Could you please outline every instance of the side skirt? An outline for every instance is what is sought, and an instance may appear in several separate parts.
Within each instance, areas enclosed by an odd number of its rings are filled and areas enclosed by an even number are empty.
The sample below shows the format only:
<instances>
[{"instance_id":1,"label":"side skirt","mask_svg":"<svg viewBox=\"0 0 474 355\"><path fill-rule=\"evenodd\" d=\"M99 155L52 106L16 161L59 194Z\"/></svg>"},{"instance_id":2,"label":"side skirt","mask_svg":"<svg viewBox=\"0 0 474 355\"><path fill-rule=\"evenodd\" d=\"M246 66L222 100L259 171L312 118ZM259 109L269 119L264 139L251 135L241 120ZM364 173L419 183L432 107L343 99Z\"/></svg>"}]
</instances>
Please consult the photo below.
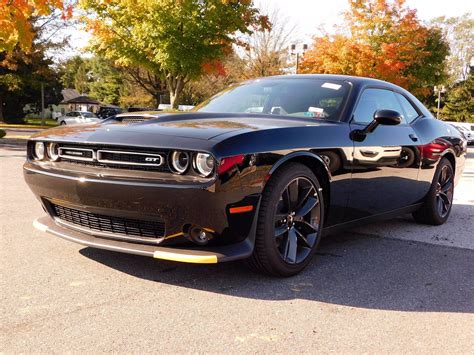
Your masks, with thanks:
<instances>
[{"instance_id":1,"label":"side skirt","mask_svg":"<svg viewBox=\"0 0 474 355\"><path fill-rule=\"evenodd\" d=\"M322 235L323 237L343 231L350 228L359 227L363 225L386 219L390 219L401 215L411 213L417 210L421 207L423 203L419 203L412 205L391 211L367 217L366 217L351 221L324 228Z\"/></svg>"}]
</instances>

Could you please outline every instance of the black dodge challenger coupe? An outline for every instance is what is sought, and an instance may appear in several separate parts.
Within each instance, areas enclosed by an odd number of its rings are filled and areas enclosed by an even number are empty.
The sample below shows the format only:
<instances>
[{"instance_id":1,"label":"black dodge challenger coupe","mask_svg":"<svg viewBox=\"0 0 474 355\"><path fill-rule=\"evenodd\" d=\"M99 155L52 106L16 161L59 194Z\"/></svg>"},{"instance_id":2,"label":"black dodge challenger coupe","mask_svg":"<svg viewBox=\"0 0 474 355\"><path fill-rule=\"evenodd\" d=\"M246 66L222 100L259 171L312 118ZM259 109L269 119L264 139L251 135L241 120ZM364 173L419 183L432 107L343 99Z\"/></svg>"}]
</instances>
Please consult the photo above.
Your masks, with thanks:
<instances>
[{"instance_id":1,"label":"black dodge challenger coupe","mask_svg":"<svg viewBox=\"0 0 474 355\"><path fill-rule=\"evenodd\" d=\"M262 78L232 86L195 108L194 112L169 114L156 112L120 114L99 124L56 128L34 135L28 143L23 176L48 215L33 222L41 230L87 246L175 261L198 263L212 263L244 259L256 270L279 276L295 275L306 267L315 253L322 236L344 228L411 212L417 222L435 225L445 223L451 211L454 187L461 175L466 155L466 142L457 130L438 120L409 92L389 83L368 78L328 75L297 75Z\"/></svg>"}]
</instances>

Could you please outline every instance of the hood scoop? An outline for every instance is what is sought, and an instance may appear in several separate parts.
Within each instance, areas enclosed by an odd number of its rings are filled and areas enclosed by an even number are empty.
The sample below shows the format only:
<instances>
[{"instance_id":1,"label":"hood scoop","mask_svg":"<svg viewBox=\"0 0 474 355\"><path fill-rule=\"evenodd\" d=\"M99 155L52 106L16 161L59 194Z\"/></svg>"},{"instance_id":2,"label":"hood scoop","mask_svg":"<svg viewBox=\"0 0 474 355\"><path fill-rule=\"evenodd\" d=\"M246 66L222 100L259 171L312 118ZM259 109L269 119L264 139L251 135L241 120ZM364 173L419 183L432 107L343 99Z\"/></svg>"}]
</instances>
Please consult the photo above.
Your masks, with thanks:
<instances>
[{"instance_id":1,"label":"hood scoop","mask_svg":"<svg viewBox=\"0 0 474 355\"><path fill-rule=\"evenodd\" d=\"M150 119L151 118L142 117L139 116L135 117L124 117L121 121L121 123L127 124L131 124L143 122Z\"/></svg>"}]
</instances>

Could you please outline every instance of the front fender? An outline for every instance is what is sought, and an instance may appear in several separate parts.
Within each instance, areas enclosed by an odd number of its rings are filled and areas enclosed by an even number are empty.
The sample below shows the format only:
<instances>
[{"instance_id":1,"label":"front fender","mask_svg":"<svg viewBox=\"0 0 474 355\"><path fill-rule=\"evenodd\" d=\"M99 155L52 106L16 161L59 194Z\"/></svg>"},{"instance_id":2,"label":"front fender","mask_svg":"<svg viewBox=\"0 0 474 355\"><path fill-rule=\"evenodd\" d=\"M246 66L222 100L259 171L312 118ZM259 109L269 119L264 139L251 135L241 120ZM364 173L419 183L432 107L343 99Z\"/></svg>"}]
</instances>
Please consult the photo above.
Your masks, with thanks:
<instances>
[{"instance_id":1,"label":"front fender","mask_svg":"<svg viewBox=\"0 0 474 355\"><path fill-rule=\"evenodd\" d=\"M275 163L269 171L269 175L273 174L276 170L284 164L290 161L305 161L303 160L311 161L320 165L325 171L330 181L331 178L331 174L327 166L322 158L318 155L310 152L304 151L296 151L284 156Z\"/></svg>"}]
</instances>

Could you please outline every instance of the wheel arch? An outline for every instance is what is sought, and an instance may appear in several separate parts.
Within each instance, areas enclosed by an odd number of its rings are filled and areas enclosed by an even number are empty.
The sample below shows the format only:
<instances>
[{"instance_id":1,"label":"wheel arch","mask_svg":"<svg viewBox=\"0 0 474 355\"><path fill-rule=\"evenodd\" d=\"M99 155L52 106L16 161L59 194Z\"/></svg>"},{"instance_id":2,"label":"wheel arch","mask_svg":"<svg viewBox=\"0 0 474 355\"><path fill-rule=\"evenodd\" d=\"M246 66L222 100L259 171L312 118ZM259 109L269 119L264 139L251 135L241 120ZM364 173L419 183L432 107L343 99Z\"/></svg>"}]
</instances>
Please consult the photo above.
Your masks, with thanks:
<instances>
[{"instance_id":1,"label":"wheel arch","mask_svg":"<svg viewBox=\"0 0 474 355\"><path fill-rule=\"evenodd\" d=\"M331 197L330 194L330 188L331 174L327 166L324 162L322 158L315 154L310 152L294 152L285 156L276 162L272 167L269 172L269 177L275 172L280 169L284 166L290 163L299 163L304 165L308 167L318 178L322 188L322 192L324 200L325 218L326 219L328 215L329 203Z\"/></svg>"},{"instance_id":2,"label":"wheel arch","mask_svg":"<svg viewBox=\"0 0 474 355\"><path fill-rule=\"evenodd\" d=\"M453 173L455 174L456 170L456 160L454 152L450 151L448 151L444 154L443 154L441 158L445 158L449 160L452 165L453 169Z\"/></svg>"}]
</instances>

